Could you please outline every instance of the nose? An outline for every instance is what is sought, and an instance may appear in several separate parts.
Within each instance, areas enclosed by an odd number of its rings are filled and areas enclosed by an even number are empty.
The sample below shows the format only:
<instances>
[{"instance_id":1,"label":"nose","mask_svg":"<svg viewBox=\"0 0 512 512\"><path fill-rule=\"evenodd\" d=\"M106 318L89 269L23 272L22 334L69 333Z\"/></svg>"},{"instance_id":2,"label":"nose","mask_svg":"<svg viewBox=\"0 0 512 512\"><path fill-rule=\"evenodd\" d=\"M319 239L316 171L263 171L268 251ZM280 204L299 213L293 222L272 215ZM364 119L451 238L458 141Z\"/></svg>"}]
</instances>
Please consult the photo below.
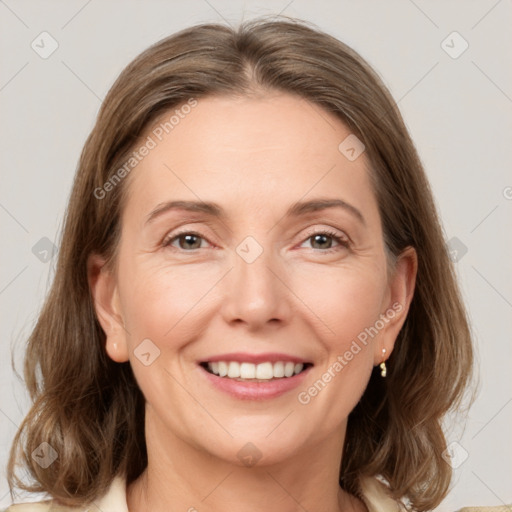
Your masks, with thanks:
<instances>
[{"instance_id":1,"label":"nose","mask_svg":"<svg viewBox=\"0 0 512 512\"><path fill-rule=\"evenodd\" d=\"M243 251L235 252L233 267L224 281L222 314L226 322L233 324L245 324L248 330L253 331L264 328L268 325L281 325L289 322L292 308L290 302L292 294L289 287L283 266L278 260L277 256L271 253L271 249L266 249L253 260L244 257Z\"/></svg>"}]
</instances>

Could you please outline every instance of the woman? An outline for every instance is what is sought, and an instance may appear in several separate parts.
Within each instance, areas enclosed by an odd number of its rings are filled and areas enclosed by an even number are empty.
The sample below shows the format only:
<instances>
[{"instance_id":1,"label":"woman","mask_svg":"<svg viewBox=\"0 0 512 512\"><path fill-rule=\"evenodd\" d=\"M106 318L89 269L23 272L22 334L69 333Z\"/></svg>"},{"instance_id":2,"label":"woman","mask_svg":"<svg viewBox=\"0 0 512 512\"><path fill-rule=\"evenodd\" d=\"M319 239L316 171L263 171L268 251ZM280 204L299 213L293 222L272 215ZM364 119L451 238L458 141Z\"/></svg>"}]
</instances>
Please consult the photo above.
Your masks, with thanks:
<instances>
[{"instance_id":1,"label":"woman","mask_svg":"<svg viewBox=\"0 0 512 512\"><path fill-rule=\"evenodd\" d=\"M446 412L459 406L471 377L472 353L470 330L425 173L393 99L376 74L360 56L338 40L295 20L259 20L246 23L237 29L206 23L180 32L153 45L127 66L110 90L82 153L67 212L54 283L29 342L25 366L26 381L34 402L13 443L8 470L10 486L49 494L52 502L11 506L12 511L53 510L151 511L170 510L274 510L345 511L432 510L447 494L451 478L441 421ZM34 483L22 482L16 475L16 465L26 467Z\"/></svg>"}]
</instances>

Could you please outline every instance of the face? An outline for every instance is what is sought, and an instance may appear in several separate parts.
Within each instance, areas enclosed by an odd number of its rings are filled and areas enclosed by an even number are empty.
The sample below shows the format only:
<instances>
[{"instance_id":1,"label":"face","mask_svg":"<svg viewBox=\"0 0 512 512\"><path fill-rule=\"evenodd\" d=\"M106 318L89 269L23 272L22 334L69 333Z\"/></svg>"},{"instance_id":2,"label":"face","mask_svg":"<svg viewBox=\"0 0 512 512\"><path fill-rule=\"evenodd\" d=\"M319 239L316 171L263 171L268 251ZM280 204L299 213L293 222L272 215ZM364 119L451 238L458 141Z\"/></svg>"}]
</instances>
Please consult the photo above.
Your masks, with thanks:
<instances>
[{"instance_id":1,"label":"face","mask_svg":"<svg viewBox=\"0 0 512 512\"><path fill-rule=\"evenodd\" d=\"M319 107L288 94L269 93L259 98L213 97L202 99L169 132L149 131L142 140L149 136L156 144L126 178L129 192L122 216L122 232L115 275L102 270L91 280L98 316L107 336L108 355L116 361L129 361L147 402L147 423L156 437L174 439L226 461L243 464L241 449L257 452L261 464L281 461L343 436L348 415L360 399L374 366L388 358L410 303L415 270L413 258L403 257L389 276L377 202L370 183L365 153L351 160L337 147L352 133L341 121ZM100 268L103 260L94 256L90 266Z\"/></svg>"}]
</instances>

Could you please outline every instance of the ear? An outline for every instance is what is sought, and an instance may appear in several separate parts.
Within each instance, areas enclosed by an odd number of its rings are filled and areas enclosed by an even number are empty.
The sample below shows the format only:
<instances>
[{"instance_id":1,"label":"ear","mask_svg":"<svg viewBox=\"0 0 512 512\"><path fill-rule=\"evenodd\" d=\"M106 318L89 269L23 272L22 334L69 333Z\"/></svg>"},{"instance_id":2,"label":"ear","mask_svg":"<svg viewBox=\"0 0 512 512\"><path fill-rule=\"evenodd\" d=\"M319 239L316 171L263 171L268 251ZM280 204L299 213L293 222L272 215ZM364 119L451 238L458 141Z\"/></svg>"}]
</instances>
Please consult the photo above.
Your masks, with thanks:
<instances>
[{"instance_id":1,"label":"ear","mask_svg":"<svg viewBox=\"0 0 512 512\"><path fill-rule=\"evenodd\" d=\"M97 318L106 335L106 350L110 358L117 362L125 362L129 360L128 354L127 333L121 313L121 308L116 277L112 271L107 268L105 259L97 254L93 254L89 256L87 263L87 272L89 285Z\"/></svg>"},{"instance_id":2,"label":"ear","mask_svg":"<svg viewBox=\"0 0 512 512\"><path fill-rule=\"evenodd\" d=\"M384 326L379 334L378 341L375 345L374 362L375 366L388 359L394 347L395 342L402 327L406 319L414 293L417 271L417 255L416 250L412 247L407 247L397 258L393 272L389 280L387 293L383 305L383 312L381 316Z\"/></svg>"}]
</instances>

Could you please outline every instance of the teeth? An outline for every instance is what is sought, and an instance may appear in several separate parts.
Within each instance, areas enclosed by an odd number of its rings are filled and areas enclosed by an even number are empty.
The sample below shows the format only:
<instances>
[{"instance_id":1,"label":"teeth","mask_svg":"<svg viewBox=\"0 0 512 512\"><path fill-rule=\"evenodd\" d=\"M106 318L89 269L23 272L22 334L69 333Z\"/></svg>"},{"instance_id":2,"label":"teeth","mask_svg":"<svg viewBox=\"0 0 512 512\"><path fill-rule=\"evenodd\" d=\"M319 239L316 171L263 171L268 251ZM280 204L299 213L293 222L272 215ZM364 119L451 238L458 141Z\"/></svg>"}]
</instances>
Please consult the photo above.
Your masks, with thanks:
<instances>
[{"instance_id":1,"label":"teeth","mask_svg":"<svg viewBox=\"0 0 512 512\"><path fill-rule=\"evenodd\" d=\"M234 379L248 379L269 380L275 378L291 377L301 372L305 365L301 363L285 362L280 361L275 363L267 362L256 364L246 362L240 363L235 361L227 362L222 360L217 362L208 362L207 365L209 370L213 373L222 377L226 377Z\"/></svg>"},{"instance_id":2,"label":"teeth","mask_svg":"<svg viewBox=\"0 0 512 512\"><path fill-rule=\"evenodd\" d=\"M262 363L257 365L256 368L256 378L259 379L272 379L274 375L273 374L273 364L269 362L265 362L267 363Z\"/></svg>"},{"instance_id":3,"label":"teeth","mask_svg":"<svg viewBox=\"0 0 512 512\"><path fill-rule=\"evenodd\" d=\"M218 372L219 376L223 377L227 376L228 372L228 366L226 362L218 362ZM212 363L208 363L208 365L209 369L213 372L214 370L211 365L212 365Z\"/></svg>"},{"instance_id":4,"label":"teeth","mask_svg":"<svg viewBox=\"0 0 512 512\"><path fill-rule=\"evenodd\" d=\"M278 362L274 364L273 369L273 373L275 378L281 378L285 376L285 364L282 362Z\"/></svg>"},{"instance_id":5,"label":"teeth","mask_svg":"<svg viewBox=\"0 0 512 512\"><path fill-rule=\"evenodd\" d=\"M228 371L227 376L230 378L239 378L240 376L240 363L236 362L230 362L228 366Z\"/></svg>"},{"instance_id":6,"label":"teeth","mask_svg":"<svg viewBox=\"0 0 512 512\"><path fill-rule=\"evenodd\" d=\"M242 363L240 366L240 373L239 377L246 379L252 379L256 378L256 367L254 364L248 363Z\"/></svg>"},{"instance_id":7,"label":"teeth","mask_svg":"<svg viewBox=\"0 0 512 512\"><path fill-rule=\"evenodd\" d=\"M293 375L295 366L294 363L290 362L287 362L284 367L284 371L285 377L290 377Z\"/></svg>"}]
</instances>

